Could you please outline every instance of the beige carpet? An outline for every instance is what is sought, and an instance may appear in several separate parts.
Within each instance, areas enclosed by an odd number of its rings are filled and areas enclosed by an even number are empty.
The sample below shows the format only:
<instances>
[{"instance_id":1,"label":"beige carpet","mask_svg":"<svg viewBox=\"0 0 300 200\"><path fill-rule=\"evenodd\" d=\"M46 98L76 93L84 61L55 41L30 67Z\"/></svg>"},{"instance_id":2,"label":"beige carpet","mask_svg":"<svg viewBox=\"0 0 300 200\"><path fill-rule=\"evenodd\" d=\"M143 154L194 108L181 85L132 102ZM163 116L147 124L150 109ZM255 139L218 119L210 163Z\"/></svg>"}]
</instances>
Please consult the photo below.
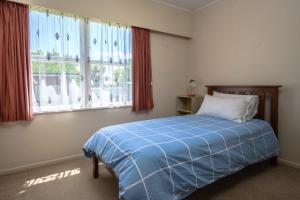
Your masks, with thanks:
<instances>
[{"instance_id":1,"label":"beige carpet","mask_svg":"<svg viewBox=\"0 0 300 200\"><path fill-rule=\"evenodd\" d=\"M0 176L0 200L22 199L31 200L61 200L65 199L76 200L105 200L116 199L117 191L117 182L104 168L100 167L100 175L99 179L93 179L91 172L92 165L90 160L86 159L77 160L55 165L33 169L25 172L4 176ZM219 181L195 192L186 199L188 200L267 200L300 200L300 170L284 166L273 167L267 164L263 163L245 169L241 172Z\"/></svg>"}]
</instances>

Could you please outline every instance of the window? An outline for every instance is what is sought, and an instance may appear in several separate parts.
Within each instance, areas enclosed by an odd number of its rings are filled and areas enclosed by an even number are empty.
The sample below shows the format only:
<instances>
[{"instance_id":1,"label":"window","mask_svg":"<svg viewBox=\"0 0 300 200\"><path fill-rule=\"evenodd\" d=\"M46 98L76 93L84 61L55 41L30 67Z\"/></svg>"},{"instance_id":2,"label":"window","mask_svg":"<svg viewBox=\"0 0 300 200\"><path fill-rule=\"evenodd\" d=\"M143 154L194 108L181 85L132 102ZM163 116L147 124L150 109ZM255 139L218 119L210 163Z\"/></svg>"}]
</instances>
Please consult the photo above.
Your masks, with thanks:
<instances>
[{"instance_id":1,"label":"window","mask_svg":"<svg viewBox=\"0 0 300 200\"><path fill-rule=\"evenodd\" d=\"M131 100L131 30L125 27L117 26L112 26L108 24L103 24L91 21L89 24L89 36L90 58L91 80L90 84L91 86L91 106L94 107L114 105L120 105L129 104Z\"/></svg>"},{"instance_id":2,"label":"window","mask_svg":"<svg viewBox=\"0 0 300 200\"><path fill-rule=\"evenodd\" d=\"M30 15L30 42L31 62L33 77L33 103L35 112L51 111L69 109L77 109L82 107L82 97L81 66L80 62L82 59L80 37L80 25L83 20L67 16L58 15L47 11L43 12L35 10L31 10Z\"/></svg>"},{"instance_id":3,"label":"window","mask_svg":"<svg viewBox=\"0 0 300 200\"><path fill-rule=\"evenodd\" d=\"M85 108L108 107L131 105L132 94L131 77L131 31L130 27L100 23L95 21L91 21L77 16L68 15L55 11L36 9L31 9L30 14L30 43L31 61L33 77L32 83L34 112L39 112L69 110Z\"/></svg>"}]
</instances>

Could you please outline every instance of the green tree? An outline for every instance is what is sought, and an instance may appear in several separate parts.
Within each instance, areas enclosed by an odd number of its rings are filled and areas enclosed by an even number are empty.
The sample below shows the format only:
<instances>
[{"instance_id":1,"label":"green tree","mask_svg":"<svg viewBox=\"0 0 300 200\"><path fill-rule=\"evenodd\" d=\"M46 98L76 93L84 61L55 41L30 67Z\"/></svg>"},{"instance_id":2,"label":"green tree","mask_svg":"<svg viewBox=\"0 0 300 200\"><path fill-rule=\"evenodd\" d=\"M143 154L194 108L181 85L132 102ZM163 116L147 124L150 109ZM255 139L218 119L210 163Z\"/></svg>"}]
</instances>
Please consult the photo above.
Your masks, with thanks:
<instances>
[{"instance_id":1,"label":"green tree","mask_svg":"<svg viewBox=\"0 0 300 200\"><path fill-rule=\"evenodd\" d=\"M104 79L102 78L105 72L106 71L104 66L103 65L93 64L92 63L91 70L91 78L94 84L94 87L99 87L100 85L104 85Z\"/></svg>"},{"instance_id":2,"label":"green tree","mask_svg":"<svg viewBox=\"0 0 300 200\"><path fill-rule=\"evenodd\" d=\"M126 81L125 77L126 79L125 72L126 72L124 67L118 67L118 68L114 70L114 85L119 86L121 85L119 84Z\"/></svg>"},{"instance_id":3,"label":"green tree","mask_svg":"<svg viewBox=\"0 0 300 200\"><path fill-rule=\"evenodd\" d=\"M79 74L78 64L68 63L63 64L61 63L51 62L33 61L31 63L33 73L45 72L46 73L61 73L63 69L67 74Z\"/></svg>"}]
</instances>

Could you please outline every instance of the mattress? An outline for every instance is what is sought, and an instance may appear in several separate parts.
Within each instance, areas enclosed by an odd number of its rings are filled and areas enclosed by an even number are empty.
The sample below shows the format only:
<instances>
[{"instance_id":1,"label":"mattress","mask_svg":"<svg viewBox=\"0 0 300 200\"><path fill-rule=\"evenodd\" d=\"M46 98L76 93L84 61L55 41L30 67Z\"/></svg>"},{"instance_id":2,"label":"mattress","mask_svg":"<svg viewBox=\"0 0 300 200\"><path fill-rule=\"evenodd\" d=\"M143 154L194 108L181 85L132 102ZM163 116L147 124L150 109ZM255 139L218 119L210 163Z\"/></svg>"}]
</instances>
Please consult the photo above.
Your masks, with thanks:
<instances>
[{"instance_id":1,"label":"mattress","mask_svg":"<svg viewBox=\"0 0 300 200\"><path fill-rule=\"evenodd\" d=\"M238 123L218 118L201 115L187 115L183 116L176 116L135 122L116 125L103 128L98 131L84 144L83 149L87 157L91 157L95 153L104 163L112 168L119 180L119 199L157 200L183 199L194 191L207 185L221 178L238 171L249 165L272 157L278 155L279 151L277 139L269 123L258 119L254 119L244 123Z\"/></svg>"}]
</instances>

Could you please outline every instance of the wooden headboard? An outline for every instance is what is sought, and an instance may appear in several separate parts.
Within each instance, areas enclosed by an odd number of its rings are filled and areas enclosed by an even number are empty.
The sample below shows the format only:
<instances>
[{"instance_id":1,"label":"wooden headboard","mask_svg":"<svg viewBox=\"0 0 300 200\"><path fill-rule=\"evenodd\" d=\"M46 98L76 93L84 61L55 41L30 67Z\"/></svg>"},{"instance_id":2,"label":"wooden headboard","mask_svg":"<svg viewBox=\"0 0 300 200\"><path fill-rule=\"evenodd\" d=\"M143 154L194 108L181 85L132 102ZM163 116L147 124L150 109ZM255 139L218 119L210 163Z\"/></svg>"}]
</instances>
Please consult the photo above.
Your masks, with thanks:
<instances>
[{"instance_id":1,"label":"wooden headboard","mask_svg":"<svg viewBox=\"0 0 300 200\"><path fill-rule=\"evenodd\" d=\"M278 137L278 97L280 85L273 85L265 86L267 85L262 86L258 85L259 86L252 86L236 85L238 86L232 85L227 86L223 85L207 85L207 94L212 95L214 91L231 94L235 94L248 95L246 94L254 95L258 95L259 99L258 112L255 118L263 119L269 121L277 137ZM269 100L269 108L266 109L266 102L268 102Z\"/></svg>"}]
</instances>

